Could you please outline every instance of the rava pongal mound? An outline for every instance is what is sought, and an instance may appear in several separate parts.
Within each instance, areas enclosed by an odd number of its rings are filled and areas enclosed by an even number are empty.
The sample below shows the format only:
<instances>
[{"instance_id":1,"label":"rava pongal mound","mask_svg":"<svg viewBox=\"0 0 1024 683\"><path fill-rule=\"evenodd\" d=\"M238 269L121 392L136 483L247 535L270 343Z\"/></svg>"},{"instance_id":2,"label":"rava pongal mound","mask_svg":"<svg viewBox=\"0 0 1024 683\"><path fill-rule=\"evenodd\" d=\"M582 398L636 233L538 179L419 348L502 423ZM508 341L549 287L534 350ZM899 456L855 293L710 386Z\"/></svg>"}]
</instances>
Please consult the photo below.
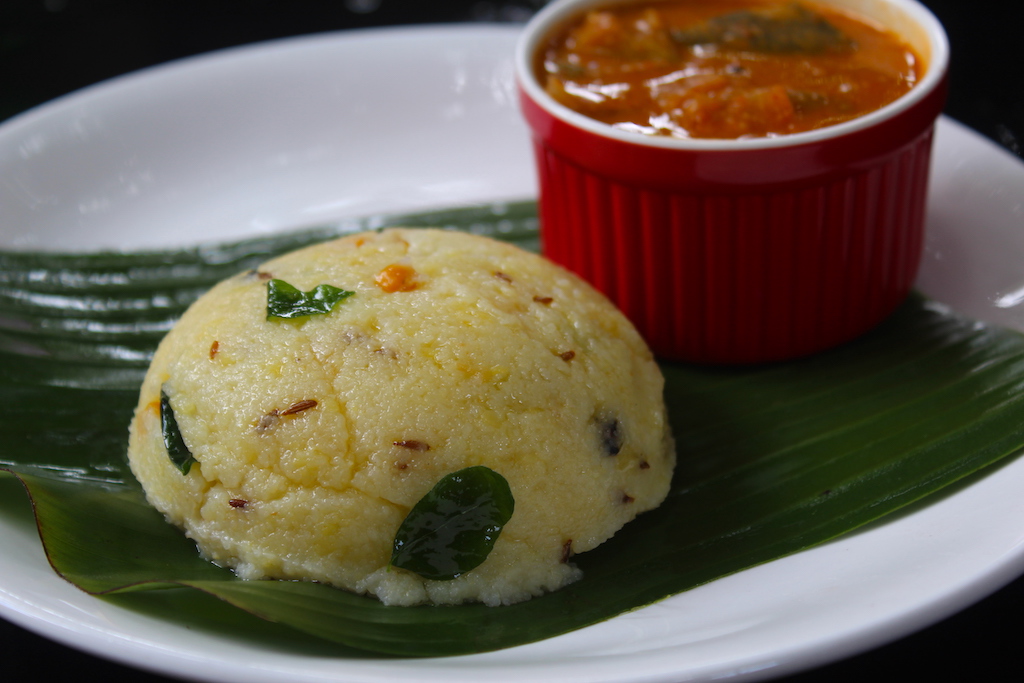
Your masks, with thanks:
<instances>
[{"instance_id":1,"label":"rava pongal mound","mask_svg":"<svg viewBox=\"0 0 1024 683\"><path fill-rule=\"evenodd\" d=\"M151 503L196 542L204 556L248 579L273 578L321 581L395 605L481 601L490 605L514 603L560 587L580 577L571 557L598 546L638 514L657 506L667 494L675 456L662 393L664 380L647 346L624 316L582 280L538 256L502 242L458 232L427 229L392 229L355 235L297 251L222 282L194 303L161 343L145 379L130 434L129 460Z\"/></svg>"}]
</instances>

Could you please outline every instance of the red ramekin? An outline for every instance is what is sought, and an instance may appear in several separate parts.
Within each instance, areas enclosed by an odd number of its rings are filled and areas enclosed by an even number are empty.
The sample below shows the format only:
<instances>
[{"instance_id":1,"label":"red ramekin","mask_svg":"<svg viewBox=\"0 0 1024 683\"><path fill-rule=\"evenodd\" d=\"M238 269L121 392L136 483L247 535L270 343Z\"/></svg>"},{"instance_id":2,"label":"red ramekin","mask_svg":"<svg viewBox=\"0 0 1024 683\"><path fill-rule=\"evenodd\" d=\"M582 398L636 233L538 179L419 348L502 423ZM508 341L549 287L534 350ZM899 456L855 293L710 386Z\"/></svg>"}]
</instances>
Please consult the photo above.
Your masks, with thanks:
<instances>
[{"instance_id":1,"label":"red ramekin","mask_svg":"<svg viewBox=\"0 0 1024 683\"><path fill-rule=\"evenodd\" d=\"M756 363L794 358L832 347L870 330L903 302L916 277L922 251L927 187L934 124L945 101L949 48L944 30L933 14L913 0L823 0L879 22L906 39L925 65L924 75L906 95L871 114L827 128L780 137L733 140L679 139L622 131L572 111L549 97L534 73L536 56L552 32L587 9L609 4L608 0L557 0L535 16L520 39L515 60L522 109L533 135L539 175L539 208L543 254L592 282L625 312L659 357L703 363Z\"/></svg>"}]
</instances>

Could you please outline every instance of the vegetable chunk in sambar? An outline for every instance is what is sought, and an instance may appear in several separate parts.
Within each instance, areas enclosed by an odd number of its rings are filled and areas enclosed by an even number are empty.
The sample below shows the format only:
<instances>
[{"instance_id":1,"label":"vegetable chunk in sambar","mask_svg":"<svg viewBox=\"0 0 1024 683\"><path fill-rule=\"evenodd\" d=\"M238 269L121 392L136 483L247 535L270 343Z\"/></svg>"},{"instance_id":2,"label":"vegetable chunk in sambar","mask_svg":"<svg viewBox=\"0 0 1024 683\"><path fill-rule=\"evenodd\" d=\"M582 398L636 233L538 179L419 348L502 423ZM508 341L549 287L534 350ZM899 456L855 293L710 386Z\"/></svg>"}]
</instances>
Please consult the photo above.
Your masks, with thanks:
<instances>
[{"instance_id":1,"label":"vegetable chunk in sambar","mask_svg":"<svg viewBox=\"0 0 1024 683\"><path fill-rule=\"evenodd\" d=\"M537 62L538 77L555 100L577 112L621 129L644 134L685 138L728 139L785 135L818 129L860 117L898 99L916 84L922 64L910 47L896 35L837 6L769 0L652 0L610 5L588 12L551 37Z\"/></svg>"},{"instance_id":2,"label":"vegetable chunk in sambar","mask_svg":"<svg viewBox=\"0 0 1024 683\"><path fill-rule=\"evenodd\" d=\"M663 378L646 345L621 313L583 281L538 256L494 240L450 231L396 229L352 236L295 252L221 283L196 302L161 343L145 379L130 434L129 460L151 503L190 536L209 560L232 568L240 577L317 580L398 605L479 601L492 605L514 603L566 585L580 576L571 558L604 542L638 514L659 505L667 493L675 457L662 396Z\"/></svg>"}]
</instances>

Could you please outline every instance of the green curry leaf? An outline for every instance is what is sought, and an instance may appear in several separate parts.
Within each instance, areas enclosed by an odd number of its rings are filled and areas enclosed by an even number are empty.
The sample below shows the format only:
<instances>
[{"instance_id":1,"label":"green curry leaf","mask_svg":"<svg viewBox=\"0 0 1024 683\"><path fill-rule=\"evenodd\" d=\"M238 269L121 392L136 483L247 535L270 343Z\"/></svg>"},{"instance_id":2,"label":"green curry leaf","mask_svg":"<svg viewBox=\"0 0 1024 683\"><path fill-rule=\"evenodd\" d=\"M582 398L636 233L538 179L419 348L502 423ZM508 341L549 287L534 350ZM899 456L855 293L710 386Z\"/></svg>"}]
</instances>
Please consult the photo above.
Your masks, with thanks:
<instances>
[{"instance_id":1,"label":"green curry leaf","mask_svg":"<svg viewBox=\"0 0 1024 683\"><path fill-rule=\"evenodd\" d=\"M503 476L484 466L474 466L446 475L415 505L404 520L395 536L391 564L432 580L452 580L479 566L489 555L502 529L514 512L514 499L508 484Z\"/></svg>"},{"instance_id":2,"label":"green curry leaf","mask_svg":"<svg viewBox=\"0 0 1024 683\"><path fill-rule=\"evenodd\" d=\"M292 285L280 279L272 279L268 282L267 319L290 319L314 315L329 314L337 304L356 293L327 284L322 284L307 292L303 292Z\"/></svg>"},{"instance_id":3,"label":"green curry leaf","mask_svg":"<svg viewBox=\"0 0 1024 683\"><path fill-rule=\"evenodd\" d=\"M190 471L192 464L196 461L181 435L177 421L168 396L164 390L161 391L160 410L161 426L164 444L171 460L184 476Z\"/></svg>"},{"instance_id":4,"label":"green curry leaf","mask_svg":"<svg viewBox=\"0 0 1024 683\"><path fill-rule=\"evenodd\" d=\"M673 40L682 45L714 44L727 50L767 53L814 55L824 53L842 53L850 50L854 43L844 33L822 16L797 4L791 4L776 8L742 10L718 16L690 27L670 29L670 34Z\"/></svg>"}]
</instances>

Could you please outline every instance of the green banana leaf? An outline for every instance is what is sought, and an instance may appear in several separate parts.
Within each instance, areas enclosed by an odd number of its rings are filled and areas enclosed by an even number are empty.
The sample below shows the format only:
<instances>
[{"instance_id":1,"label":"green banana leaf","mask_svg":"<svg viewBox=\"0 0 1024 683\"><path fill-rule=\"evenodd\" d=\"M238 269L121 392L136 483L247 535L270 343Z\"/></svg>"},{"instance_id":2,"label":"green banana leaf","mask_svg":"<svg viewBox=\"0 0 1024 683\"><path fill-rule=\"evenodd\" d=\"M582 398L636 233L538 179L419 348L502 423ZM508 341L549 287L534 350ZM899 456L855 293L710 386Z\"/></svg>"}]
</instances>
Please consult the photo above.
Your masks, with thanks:
<instances>
[{"instance_id":1,"label":"green banana leaf","mask_svg":"<svg viewBox=\"0 0 1024 683\"><path fill-rule=\"evenodd\" d=\"M855 342L805 360L747 368L713 368L664 363L667 400L678 445L679 463L669 498L659 509L641 516L600 548L575 558L585 577L560 591L513 606L387 607L372 599L310 582L242 580L200 558L193 544L148 506L125 463L127 425L150 353L183 309L213 282L285 251L339 234L336 227L229 245L129 255L0 254L0 466L21 479L30 496L47 556L57 572L88 592L106 596L171 587L191 587L264 618L330 641L342 656L372 653L407 656L457 655L514 646L581 628L746 568L812 547L923 499L1000 460L1017 454L1024 444L1024 335L971 321L915 295L882 326ZM535 205L525 203L378 219L346 225L346 231L386 225L438 225L488 234L536 249Z\"/></svg>"}]
</instances>

